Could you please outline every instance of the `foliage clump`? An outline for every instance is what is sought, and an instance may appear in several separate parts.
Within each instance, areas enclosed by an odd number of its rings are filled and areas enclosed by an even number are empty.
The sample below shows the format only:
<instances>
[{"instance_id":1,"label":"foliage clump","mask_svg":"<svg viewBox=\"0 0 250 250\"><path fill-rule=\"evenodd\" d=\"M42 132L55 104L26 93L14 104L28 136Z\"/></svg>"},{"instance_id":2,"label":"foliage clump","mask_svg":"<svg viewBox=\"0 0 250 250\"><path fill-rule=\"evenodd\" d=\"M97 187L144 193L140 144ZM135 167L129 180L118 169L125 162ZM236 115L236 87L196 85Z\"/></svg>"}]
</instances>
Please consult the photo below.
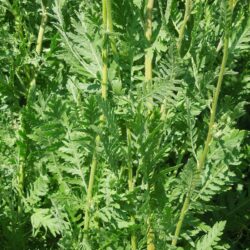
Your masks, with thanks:
<instances>
[{"instance_id":1,"label":"foliage clump","mask_svg":"<svg viewBox=\"0 0 250 250\"><path fill-rule=\"evenodd\" d=\"M100 1L60 0L51 1L41 0L0 0L0 212L0 235L1 249L98 249L199 250L224 249L247 250L250 244L249 195L249 134L250 122L248 101L250 94L250 28L249 5L248 0L195 1L157 0L104 0Z\"/></svg>"}]
</instances>

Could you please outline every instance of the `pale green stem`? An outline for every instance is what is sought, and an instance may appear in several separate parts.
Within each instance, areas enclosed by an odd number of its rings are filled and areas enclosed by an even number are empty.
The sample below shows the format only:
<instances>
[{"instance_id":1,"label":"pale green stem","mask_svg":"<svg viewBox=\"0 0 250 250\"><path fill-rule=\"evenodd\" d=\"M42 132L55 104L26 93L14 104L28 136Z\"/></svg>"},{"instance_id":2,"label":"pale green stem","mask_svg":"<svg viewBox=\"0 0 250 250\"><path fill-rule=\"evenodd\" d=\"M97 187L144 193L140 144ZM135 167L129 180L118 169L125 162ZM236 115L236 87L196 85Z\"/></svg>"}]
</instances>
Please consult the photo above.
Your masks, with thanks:
<instances>
[{"instance_id":1,"label":"pale green stem","mask_svg":"<svg viewBox=\"0 0 250 250\"><path fill-rule=\"evenodd\" d=\"M221 65L218 79L216 88L214 93L213 98L210 116L209 126L207 136L201 157L199 159L197 165L197 167L199 175L200 175L204 167L209 148L209 146L213 136L213 130L215 119L218 101L219 95L221 88L225 71L227 61L228 57L228 50L229 40L228 31L226 31L224 38L224 42L223 57ZM192 191L191 189L186 196L180 215L172 242L172 246L176 246L178 240L185 215L189 208Z\"/></svg>"},{"instance_id":2,"label":"pale green stem","mask_svg":"<svg viewBox=\"0 0 250 250\"><path fill-rule=\"evenodd\" d=\"M39 31L36 46L36 52L39 57L42 51L42 47L44 35L46 24L48 19L48 15L47 12L46 7L43 2L42 0L41 2L42 10L42 14L41 23L39 29ZM27 97L29 103L29 100L32 96L34 92L36 87L37 69L35 69L34 77L32 79L29 85L28 95Z\"/></svg>"},{"instance_id":3,"label":"pale green stem","mask_svg":"<svg viewBox=\"0 0 250 250\"><path fill-rule=\"evenodd\" d=\"M153 76L152 69L152 63L153 53L150 49L152 40L152 15L154 3L154 0L148 0L147 3L146 9L145 30L145 36L148 44L145 56L145 78L146 88L150 88L152 84L152 74ZM150 219L151 215L150 213L147 222L147 228L148 226L147 233L147 250L155 250L154 239L154 233L152 228ZM150 101L148 104L149 109L153 108L152 107L152 103Z\"/></svg>"},{"instance_id":4,"label":"pale green stem","mask_svg":"<svg viewBox=\"0 0 250 250\"><path fill-rule=\"evenodd\" d=\"M44 2L41 2L42 8L42 18L38 36L37 41L36 52L39 56L41 53L41 52L43 37L44 31L47 20L47 15L46 8L43 3ZM18 184L20 193L24 192L23 191L24 179L24 168L25 160L21 158L20 163L18 179ZM36 82L36 72L35 75L31 82L30 83L28 94L28 99L29 101L29 97L32 91L34 90Z\"/></svg>"},{"instance_id":5,"label":"pale green stem","mask_svg":"<svg viewBox=\"0 0 250 250\"><path fill-rule=\"evenodd\" d=\"M146 12L145 31L145 36L148 43L147 49L145 57L145 80L147 84L151 84L152 80L152 52L149 50L151 46L152 32L152 13L154 2L154 0L148 0L148 2L146 8Z\"/></svg>"},{"instance_id":6,"label":"pale green stem","mask_svg":"<svg viewBox=\"0 0 250 250\"><path fill-rule=\"evenodd\" d=\"M179 52L180 52L182 44L184 38L185 30L186 26L191 14L192 4L192 0L186 0L185 3L185 11L184 18L180 27L179 33L179 37L177 43L177 47Z\"/></svg>"},{"instance_id":7,"label":"pale green stem","mask_svg":"<svg viewBox=\"0 0 250 250\"><path fill-rule=\"evenodd\" d=\"M108 11L107 5L110 4L110 0L102 0L102 8L103 22L103 26L105 30L105 34L103 36L102 58L103 63L102 68L102 76L101 89L101 93L103 100L107 100L107 94L108 72L108 43L107 38L108 34L107 29L108 31L108 24L112 23L113 22L108 19ZM95 144L95 148L93 153L91 167L89 181L87 191L87 197L85 210L84 229L87 230L89 229L90 221L90 209L92 202L93 195L93 191L95 176L97 164L97 148L99 147L100 141L100 136L97 136L96 139ZM103 115L100 118L101 122L104 122L105 119Z\"/></svg>"},{"instance_id":8,"label":"pale green stem","mask_svg":"<svg viewBox=\"0 0 250 250\"><path fill-rule=\"evenodd\" d=\"M46 25L48 19L47 10L46 12L46 7L43 2L42 0L41 4L42 8L42 17L37 40L36 51L37 54L40 55L42 50L42 46L44 34Z\"/></svg>"},{"instance_id":9,"label":"pale green stem","mask_svg":"<svg viewBox=\"0 0 250 250\"><path fill-rule=\"evenodd\" d=\"M155 236L154 232L151 225L151 220L150 215L147 222L148 226L147 231L147 250L154 250L156 249L155 246L154 242Z\"/></svg>"},{"instance_id":10,"label":"pale green stem","mask_svg":"<svg viewBox=\"0 0 250 250\"><path fill-rule=\"evenodd\" d=\"M109 34L109 38L111 46L112 51L114 56L119 60L119 58L118 49L117 51L115 40L113 36L113 26L112 9L112 0L107 0L107 33ZM117 73L120 78L121 78L121 72L119 66L119 64L117 68Z\"/></svg>"},{"instance_id":11,"label":"pale green stem","mask_svg":"<svg viewBox=\"0 0 250 250\"><path fill-rule=\"evenodd\" d=\"M102 69L102 82L101 91L102 97L105 101L107 98L107 92L108 76L108 57L107 44L107 40L106 38L103 45L102 54L102 58L103 62Z\"/></svg>"},{"instance_id":12,"label":"pale green stem","mask_svg":"<svg viewBox=\"0 0 250 250\"><path fill-rule=\"evenodd\" d=\"M115 41L112 35L113 31L113 27L112 10L112 0L107 0L107 31L110 35L109 40L110 38L111 43L111 47L114 55L117 55L117 51L115 43Z\"/></svg>"},{"instance_id":13,"label":"pale green stem","mask_svg":"<svg viewBox=\"0 0 250 250\"><path fill-rule=\"evenodd\" d=\"M128 153L128 182L129 192L133 192L134 188L133 168L132 164L131 151L131 132L129 128L127 128L127 135ZM134 232L131 235L131 248L132 250L136 250L137 248L137 238ZM131 216L131 221L134 225L135 223L135 217L133 216Z\"/></svg>"},{"instance_id":14,"label":"pale green stem","mask_svg":"<svg viewBox=\"0 0 250 250\"><path fill-rule=\"evenodd\" d=\"M229 40L228 42L228 37L225 37L224 42L224 47L223 58L222 62L219 76L217 85L213 98L212 107L210 117L209 127L207 137L204 148L203 152L198 162L198 166L197 166L199 171L203 171L202 170L204 166L210 143L212 139L213 134L213 130L215 119L218 101L219 95L221 88L222 83L224 74L225 73L225 69L228 56L228 46Z\"/></svg>"},{"instance_id":15,"label":"pale green stem","mask_svg":"<svg viewBox=\"0 0 250 250\"><path fill-rule=\"evenodd\" d=\"M86 230L90 229L89 228L90 220L90 209L92 201L93 191L94 182L95 178L95 175L97 163L97 154L96 149L99 145L100 141L100 137L98 136L97 135L95 144L96 144L92 159L90 175L89 180L87 194L86 206L85 211L84 228Z\"/></svg>"},{"instance_id":16,"label":"pale green stem","mask_svg":"<svg viewBox=\"0 0 250 250\"><path fill-rule=\"evenodd\" d=\"M175 232L175 234L172 240L172 246L176 246L178 238L180 234L180 232L183 222L185 215L189 207L190 199L190 193L188 193L183 204L183 205L180 215L179 220L178 220Z\"/></svg>"}]
</instances>

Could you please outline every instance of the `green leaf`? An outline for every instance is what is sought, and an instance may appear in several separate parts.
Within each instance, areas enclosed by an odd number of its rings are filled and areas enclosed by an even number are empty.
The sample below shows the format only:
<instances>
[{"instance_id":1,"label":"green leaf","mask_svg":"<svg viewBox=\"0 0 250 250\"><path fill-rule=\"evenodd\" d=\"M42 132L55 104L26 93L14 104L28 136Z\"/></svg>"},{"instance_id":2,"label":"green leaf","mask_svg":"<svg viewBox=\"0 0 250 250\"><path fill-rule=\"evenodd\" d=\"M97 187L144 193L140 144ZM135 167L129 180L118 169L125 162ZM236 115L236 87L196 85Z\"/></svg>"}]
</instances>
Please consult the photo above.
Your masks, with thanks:
<instances>
[{"instance_id":1,"label":"green leaf","mask_svg":"<svg viewBox=\"0 0 250 250\"><path fill-rule=\"evenodd\" d=\"M196 250L207 250L220 249L224 249L226 248L221 248L221 246L219 243L220 240L224 230L226 223L226 221L219 221L221 222L216 222L213 227L209 230L207 234L205 235L200 239L199 240L196 245Z\"/></svg>"}]
</instances>

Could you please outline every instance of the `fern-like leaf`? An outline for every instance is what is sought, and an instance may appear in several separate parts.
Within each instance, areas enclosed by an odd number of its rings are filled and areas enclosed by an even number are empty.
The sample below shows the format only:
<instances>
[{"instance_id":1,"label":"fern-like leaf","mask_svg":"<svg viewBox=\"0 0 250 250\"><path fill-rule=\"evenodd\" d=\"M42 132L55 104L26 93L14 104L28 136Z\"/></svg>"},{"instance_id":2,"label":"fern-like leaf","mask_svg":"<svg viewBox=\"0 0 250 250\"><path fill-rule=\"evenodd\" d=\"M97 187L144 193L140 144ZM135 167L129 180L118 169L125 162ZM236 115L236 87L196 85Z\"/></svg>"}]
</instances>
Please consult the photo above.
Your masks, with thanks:
<instances>
[{"instance_id":1,"label":"fern-like leaf","mask_svg":"<svg viewBox=\"0 0 250 250\"><path fill-rule=\"evenodd\" d=\"M222 248L219 244L220 238L223 233L224 228L226 224L226 222L225 221L221 221L216 223L215 223L213 227L209 230L207 234L202 237L197 243L196 246L196 250L206 250L221 249L225 249L227 248Z\"/></svg>"}]
</instances>

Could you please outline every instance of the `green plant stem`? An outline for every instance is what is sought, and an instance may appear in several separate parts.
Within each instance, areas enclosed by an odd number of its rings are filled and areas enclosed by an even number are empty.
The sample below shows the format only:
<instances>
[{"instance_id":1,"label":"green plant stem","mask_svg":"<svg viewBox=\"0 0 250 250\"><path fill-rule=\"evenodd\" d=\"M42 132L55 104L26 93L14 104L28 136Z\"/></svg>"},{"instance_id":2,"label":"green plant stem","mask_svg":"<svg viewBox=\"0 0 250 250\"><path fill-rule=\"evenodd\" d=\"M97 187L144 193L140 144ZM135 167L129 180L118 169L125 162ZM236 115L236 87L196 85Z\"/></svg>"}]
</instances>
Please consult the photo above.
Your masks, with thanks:
<instances>
[{"instance_id":1,"label":"green plant stem","mask_svg":"<svg viewBox=\"0 0 250 250\"><path fill-rule=\"evenodd\" d=\"M104 101L105 100L107 99L107 93L108 73L108 32L107 34L108 27L108 23L112 23L112 19L108 21L108 10L107 6L112 3L111 2L107 0L102 0L102 8L103 22L103 26L105 30L105 32L103 36L102 59L103 62L102 69L101 95ZM98 134L96 137L95 143L95 147L92 158L90 174L88 186L87 190L87 194L85 212L84 226L84 230L88 230L89 229L90 219L90 209L92 201L93 195L93 190L96 171L97 163L97 148L99 147L100 141L100 137ZM105 119L103 114L100 118L100 122L104 122Z\"/></svg>"},{"instance_id":2,"label":"green plant stem","mask_svg":"<svg viewBox=\"0 0 250 250\"><path fill-rule=\"evenodd\" d=\"M42 14L41 23L39 28L39 32L37 40L36 51L37 54L40 55L42 50L43 39L46 25L48 19L47 10L46 12L46 7L43 2L42 0L41 4L42 8Z\"/></svg>"},{"instance_id":3,"label":"green plant stem","mask_svg":"<svg viewBox=\"0 0 250 250\"><path fill-rule=\"evenodd\" d=\"M151 225L151 221L152 220L148 219L147 224L148 224L147 233L147 250L154 250L156 249L154 244L154 240L155 236Z\"/></svg>"},{"instance_id":4,"label":"green plant stem","mask_svg":"<svg viewBox=\"0 0 250 250\"><path fill-rule=\"evenodd\" d=\"M44 31L46 24L47 20L47 16L46 7L43 3L43 1L41 1L42 9L42 18L41 22L38 36L37 41L36 52L39 56L41 53L43 39ZM18 181L19 192L22 194L23 193L24 179L24 173L25 159L20 159L20 164L19 168ZM30 83L28 94L28 102L26 103L29 103L29 98L35 87L36 83L36 72L35 75L31 82ZM23 119L20 120L22 120L22 124L21 127L24 128L23 121Z\"/></svg>"},{"instance_id":5,"label":"green plant stem","mask_svg":"<svg viewBox=\"0 0 250 250\"><path fill-rule=\"evenodd\" d=\"M216 89L213 96L212 106L210 114L210 118L208 131L207 136L203 150L197 164L197 168L199 175L200 175L204 167L209 148L209 146L213 136L213 130L215 119L218 101L219 95L221 88L225 71L228 55L228 47L229 41L228 32L226 31L224 39L224 42L223 57L221 65L218 79ZM186 195L180 215L172 242L172 246L176 246L178 240L185 215L189 208L192 191L192 190Z\"/></svg>"},{"instance_id":6,"label":"green plant stem","mask_svg":"<svg viewBox=\"0 0 250 250\"><path fill-rule=\"evenodd\" d=\"M147 85L150 85L152 81L152 52L150 51L152 35L152 13L154 2L154 0L148 0L146 8L146 12L145 29L145 36L148 43L148 44L145 57L145 80Z\"/></svg>"},{"instance_id":7,"label":"green plant stem","mask_svg":"<svg viewBox=\"0 0 250 250\"><path fill-rule=\"evenodd\" d=\"M131 150L131 132L129 128L127 128L127 135L128 153L128 184L129 192L133 192L134 190L134 186L133 169L132 163ZM131 237L131 248L132 250L136 250L137 248L137 238L134 232L132 232ZM135 224L135 218L132 214L131 219L132 224Z\"/></svg>"},{"instance_id":8,"label":"green plant stem","mask_svg":"<svg viewBox=\"0 0 250 250\"><path fill-rule=\"evenodd\" d=\"M213 98L212 107L210 117L209 127L207 136L203 152L198 162L198 164L197 166L199 171L203 171L202 170L204 167L205 162L208 152L210 143L212 139L213 134L213 130L215 119L218 101L219 95L221 88L222 83L224 74L225 73L225 69L228 56L228 46L229 40L228 42L228 37L225 37L224 44L223 58L220 71L217 85Z\"/></svg>"},{"instance_id":9,"label":"green plant stem","mask_svg":"<svg viewBox=\"0 0 250 250\"><path fill-rule=\"evenodd\" d=\"M115 41L113 34L113 26L112 9L112 0L107 0L107 32L109 36L108 38L109 38L110 43L113 55L114 56L116 61L118 64L117 70L117 74L121 80L121 72L119 62L119 56Z\"/></svg>"},{"instance_id":10,"label":"green plant stem","mask_svg":"<svg viewBox=\"0 0 250 250\"><path fill-rule=\"evenodd\" d=\"M107 39L105 39L102 50L102 59L103 63L102 68L102 79L101 94L103 99L106 100L107 98L107 92L108 76L108 52L107 43ZM106 37L106 34L105 35Z\"/></svg>"},{"instance_id":11,"label":"green plant stem","mask_svg":"<svg viewBox=\"0 0 250 250\"><path fill-rule=\"evenodd\" d=\"M112 10L112 0L107 0L107 7L106 5L107 11L107 32L110 34L109 38L111 42L111 46L113 54L116 55L117 55L117 49L115 43L115 41L112 35L113 31L113 27Z\"/></svg>"},{"instance_id":12,"label":"green plant stem","mask_svg":"<svg viewBox=\"0 0 250 250\"><path fill-rule=\"evenodd\" d=\"M100 142L100 138L98 135L96 138L95 144L96 144L92 159L90 175L89 180L87 194L86 206L85 211L84 228L86 230L90 229L89 228L90 218L90 209L92 201L93 191L94 182L95 178L95 175L97 163L97 154L96 150Z\"/></svg>"},{"instance_id":13,"label":"green plant stem","mask_svg":"<svg viewBox=\"0 0 250 250\"><path fill-rule=\"evenodd\" d=\"M102 0L102 9L103 21L103 25L105 32L103 36L102 58L103 63L102 68L102 83L101 90L102 98L105 99L107 98L107 92L108 74L108 47L107 49L108 43L108 36L107 32L108 28L108 24L112 26L112 21L109 20L109 23L108 20L108 13L107 9L108 1L110 5L111 4L110 1L106 0ZM111 20L113 19L112 18L110 15Z\"/></svg>"},{"instance_id":14,"label":"green plant stem","mask_svg":"<svg viewBox=\"0 0 250 250\"><path fill-rule=\"evenodd\" d=\"M185 11L184 18L180 27L178 40L177 43L177 48L179 52L180 52L182 44L184 38L185 30L186 26L191 14L192 4L192 0L186 0L185 3Z\"/></svg>"},{"instance_id":15,"label":"green plant stem","mask_svg":"<svg viewBox=\"0 0 250 250\"><path fill-rule=\"evenodd\" d=\"M7 5L9 10L13 15L15 19L15 27L17 38L21 40L19 41L23 41L24 37L23 20L22 13L20 13L20 8L21 10L20 3L16 1L13 1L13 3L8 2L10 1L5 1Z\"/></svg>"},{"instance_id":16,"label":"green plant stem","mask_svg":"<svg viewBox=\"0 0 250 250\"><path fill-rule=\"evenodd\" d=\"M46 25L48 18L48 16L45 4L44 4L43 0L41 0L42 13L41 24L40 24L38 36L36 46L36 52L38 56L40 56L42 51L42 47L44 35ZM29 85L28 96L27 95L28 103L31 98L32 97L36 87L37 69L36 67L34 75Z\"/></svg>"},{"instance_id":17,"label":"green plant stem","mask_svg":"<svg viewBox=\"0 0 250 250\"><path fill-rule=\"evenodd\" d=\"M152 84L152 74L153 76L152 69L152 63L153 53L150 48L151 47L152 33L152 15L154 3L154 0L148 0L147 3L146 9L145 28L145 35L147 42L147 47L145 57L145 77L146 89L150 88ZM147 250L153 250L155 249L154 240L154 233L152 228L150 219L151 215L150 213L147 222ZM152 104L149 100L148 106L150 110L152 108Z\"/></svg>"},{"instance_id":18,"label":"green plant stem","mask_svg":"<svg viewBox=\"0 0 250 250\"><path fill-rule=\"evenodd\" d=\"M39 56L41 54L44 32L47 20L47 16L46 7L43 3L43 1L41 1L42 9L42 17L39 32L37 40L36 52ZM20 163L19 172L18 185L20 193L23 193L24 179L24 172L25 160L21 158ZM27 103L29 103L29 98L30 100L31 93L33 93L36 83L36 77L37 73L35 72L33 79L31 80L28 92L28 99ZM24 126L22 121L22 123L22 129Z\"/></svg>"},{"instance_id":19,"label":"green plant stem","mask_svg":"<svg viewBox=\"0 0 250 250\"><path fill-rule=\"evenodd\" d=\"M190 193L188 193L185 198L181 211L179 219L177 223L175 232L174 236L172 240L172 246L176 246L177 244L178 237L179 237L183 222L184 218L189 207L190 201Z\"/></svg>"}]
</instances>

